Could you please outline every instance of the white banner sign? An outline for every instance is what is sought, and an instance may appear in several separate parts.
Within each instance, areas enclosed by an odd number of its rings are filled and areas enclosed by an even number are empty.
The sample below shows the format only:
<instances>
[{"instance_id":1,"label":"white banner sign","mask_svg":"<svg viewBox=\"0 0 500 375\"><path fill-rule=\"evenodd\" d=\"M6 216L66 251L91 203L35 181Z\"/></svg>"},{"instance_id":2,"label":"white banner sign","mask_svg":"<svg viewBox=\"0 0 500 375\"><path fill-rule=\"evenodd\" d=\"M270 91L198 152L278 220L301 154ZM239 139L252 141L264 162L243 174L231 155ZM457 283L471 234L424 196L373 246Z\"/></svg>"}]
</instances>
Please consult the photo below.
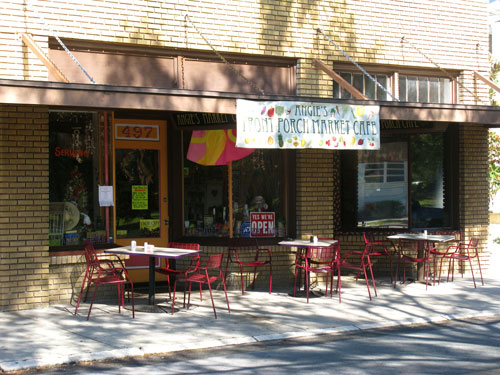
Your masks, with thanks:
<instances>
[{"instance_id":1,"label":"white banner sign","mask_svg":"<svg viewBox=\"0 0 500 375\"><path fill-rule=\"evenodd\" d=\"M378 150L380 146L380 133L379 106L369 105L350 105L342 104L284 101L252 101L240 99L237 102L237 137L236 146L246 148L294 148L298 149L309 148L340 149L371 149Z\"/></svg>"}]
</instances>

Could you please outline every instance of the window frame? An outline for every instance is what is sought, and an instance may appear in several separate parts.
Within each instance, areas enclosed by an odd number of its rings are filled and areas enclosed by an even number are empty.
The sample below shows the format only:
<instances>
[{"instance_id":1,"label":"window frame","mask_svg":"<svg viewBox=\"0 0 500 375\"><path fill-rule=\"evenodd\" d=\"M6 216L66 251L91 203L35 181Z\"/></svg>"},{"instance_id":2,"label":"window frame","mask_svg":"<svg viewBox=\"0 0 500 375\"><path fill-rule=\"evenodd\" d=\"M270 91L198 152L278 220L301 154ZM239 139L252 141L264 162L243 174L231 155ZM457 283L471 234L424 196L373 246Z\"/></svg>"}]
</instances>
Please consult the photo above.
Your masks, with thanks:
<instances>
[{"instance_id":1,"label":"window frame","mask_svg":"<svg viewBox=\"0 0 500 375\"><path fill-rule=\"evenodd\" d=\"M457 124L449 123L442 124L432 123L432 128L426 122L417 122L426 129L400 130L381 129L382 143L388 136L401 135L408 137L419 134L428 133L443 133L443 170L444 196L450 217L448 226L439 227L439 229L459 229L459 177L460 161L456 157L459 145L459 129ZM383 230L398 231L405 231L419 229L413 226L411 202L411 170L412 154L408 152L408 175L406 181L408 192L408 228L364 227L358 226L358 164L357 150L342 150L341 155L341 220L340 231L347 232L379 231Z\"/></svg>"}]
</instances>

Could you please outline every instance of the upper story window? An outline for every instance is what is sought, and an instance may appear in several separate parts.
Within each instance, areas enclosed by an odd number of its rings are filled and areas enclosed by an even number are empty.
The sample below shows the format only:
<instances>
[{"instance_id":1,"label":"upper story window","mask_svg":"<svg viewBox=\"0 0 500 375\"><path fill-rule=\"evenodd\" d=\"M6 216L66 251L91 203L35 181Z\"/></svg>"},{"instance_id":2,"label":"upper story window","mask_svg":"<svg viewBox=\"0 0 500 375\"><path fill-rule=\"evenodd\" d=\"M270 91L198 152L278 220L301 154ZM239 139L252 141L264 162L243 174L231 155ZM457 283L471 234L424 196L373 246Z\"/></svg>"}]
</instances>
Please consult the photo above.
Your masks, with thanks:
<instances>
[{"instance_id":1,"label":"upper story window","mask_svg":"<svg viewBox=\"0 0 500 375\"><path fill-rule=\"evenodd\" d=\"M372 100L379 100L383 101L392 100L391 95L404 102L437 103L447 103L452 104L457 102L456 79L452 79L440 72L401 68L399 69L378 67L366 68L370 74L380 85L378 85L371 79L351 66L340 64L336 64L336 72L349 83L368 98ZM333 97L340 99L351 99L352 95L344 89L338 83L334 81L333 86ZM458 72L452 72L452 76L458 77Z\"/></svg>"},{"instance_id":2,"label":"upper story window","mask_svg":"<svg viewBox=\"0 0 500 375\"><path fill-rule=\"evenodd\" d=\"M386 92L378 86L375 82L365 75L361 73L355 73L341 72L340 75L348 82L370 99L387 101L389 97ZM351 99L352 95L344 89L336 82L334 82L334 98ZM390 79L388 75L380 74L373 76L382 86L391 91Z\"/></svg>"},{"instance_id":3,"label":"upper story window","mask_svg":"<svg viewBox=\"0 0 500 375\"><path fill-rule=\"evenodd\" d=\"M409 102L434 103L452 103L452 80L448 78L417 76L413 76L399 75L399 100Z\"/></svg>"}]
</instances>

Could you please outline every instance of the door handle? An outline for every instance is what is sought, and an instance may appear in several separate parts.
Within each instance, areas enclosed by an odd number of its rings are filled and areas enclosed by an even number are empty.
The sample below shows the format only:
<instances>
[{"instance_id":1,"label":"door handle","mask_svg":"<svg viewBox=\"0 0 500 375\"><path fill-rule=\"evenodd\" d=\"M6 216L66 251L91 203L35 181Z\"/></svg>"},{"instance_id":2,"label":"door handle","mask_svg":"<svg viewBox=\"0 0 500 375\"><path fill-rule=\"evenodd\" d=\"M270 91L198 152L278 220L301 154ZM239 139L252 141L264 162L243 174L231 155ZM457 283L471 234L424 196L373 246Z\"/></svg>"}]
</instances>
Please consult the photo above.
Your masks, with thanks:
<instances>
[{"instance_id":1,"label":"door handle","mask_svg":"<svg viewBox=\"0 0 500 375\"><path fill-rule=\"evenodd\" d=\"M164 225L169 225L169 220L164 220Z\"/></svg>"}]
</instances>

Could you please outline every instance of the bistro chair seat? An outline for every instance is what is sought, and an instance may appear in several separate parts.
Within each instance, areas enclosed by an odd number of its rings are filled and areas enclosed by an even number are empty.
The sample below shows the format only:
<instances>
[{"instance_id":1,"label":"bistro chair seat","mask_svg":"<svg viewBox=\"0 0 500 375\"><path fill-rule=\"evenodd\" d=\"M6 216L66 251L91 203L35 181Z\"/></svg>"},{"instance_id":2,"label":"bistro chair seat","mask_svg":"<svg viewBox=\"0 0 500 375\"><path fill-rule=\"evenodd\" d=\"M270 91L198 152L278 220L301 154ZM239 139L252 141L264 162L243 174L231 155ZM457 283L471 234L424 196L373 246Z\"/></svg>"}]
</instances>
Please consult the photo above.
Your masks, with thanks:
<instances>
[{"instance_id":1,"label":"bistro chair seat","mask_svg":"<svg viewBox=\"0 0 500 375\"><path fill-rule=\"evenodd\" d=\"M406 282L406 263L417 264L417 268L422 265L426 284L426 291L428 287L429 274L431 259L430 251L434 248L430 248L430 243L428 242L406 240L400 239L398 245L399 259L397 269L397 276L394 280L394 287L396 284L396 280L400 278L400 271L403 270L403 278L401 282L402 284Z\"/></svg>"},{"instance_id":2,"label":"bistro chair seat","mask_svg":"<svg viewBox=\"0 0 500 375\"><path fill-rule=\"evenodd\" d=\"M164 259L165 263L161 268L155 268L155 272L161 274L166 275L169 293L169 298L172 298L171 291L171 282L170 277L173 275L174 279L178 277L186 274L186 272L191 272L195 270L199 266L200 258L200 254L194 254L189 257L189 263L186 268L177 268L178 265L177 262L173 262L167 258ZM200 250L200 245L197 243L191 243L169 242L168 245L169 248L174 248L196 250ZM175 297L175 286L174 288L174 299ZM201 286L200 291L201 293Z\"/></svg>"},{"instance_id":3,"label":"bistro chair seat","mask_svg":"<svg viewBox=\"0 0 500 375\"><path fill-rule=\"evenodd\" d=\"M391 279L391 284L393 281L393 273L392 256L396 251L394 250L392 255L388 248L389 246L394 247L392 241L382 240L376 240L373 233L368 233L364 232L363 235L365 243L366 252L369 256L371 261L375 257L386 257L389 262L389 271Z\"/></svg>"},{"instance_id":4,"label":"bistro chair seat","mask_svg":"<svg viewBox=\"0 0 500 375\"><path fill-rule=\"evenodd\" d=\"M229 263L237 264L239 267L242 292L242 296L244 293L245 287L243 275L243 271L244 267L249 267L253 268L253 274L252 289L254 289L256 280L257 268L267 266L269 267L269 293L272 294L272 259L271 250L268 248L261 248L255 238L251 245L241 245L239 239L233 239L228 248L228 256L226 262L225 276L227 277Z\"/></svg>"},{"instance_id":5,"label":"bistro chair seat","mask_svg":"<svg viewBox=\"0 0 500 375\"><path fill-rule=\"evenodd\" d=\"M297 275L300 269L305 271L305 284L307 300L307 304L309 302L310 273L318 274L319 273L325 274L326 288L325 295L328 295L328 280L331 279L330 288L330 294L332 297L333 281L333 275L338 268L338 257L337 246L330 246L326 247L307 247L305 252L298 250L296 254L294 281L294 297L296 294Z\"/></svg>"},{"instance_id":6,"label":"bistro chair seat","mask_svg":"<svg viewBox=\"0 0 500 375\"><path fill-rule=\"evenodd\" d=\"M432 256L433 268L433 285L435 285L436 279L441 271L441 267L438 273L437 264L439 259L453 251L456 247L462 240L462 235L460 231L450 230L436 230L432 232L432 234L441 235L453 235L457 239L453 240L454 244L449 246L446 248L432 247L430 250L430 255ZM440 278L438 278L438 285L440 282ZM440 260L440 267L442 263ZM452 280L453 278L453 272L452 274Z\"/></svg>"},{"instance_id":7,"label":"bistro chair seat","mask_svg":"<svg viewBox=\"0 0 500 375\"><path fill-rule=\"evenodd\" d=\"M442 256L440 266L439 278L438 282L440 282L441 276L442 263L446 259L448 259L448 270L447 281L449 280L450 268L452 273L452 282L453 280L454 260L464 261L468 261L475 289L476 287L476 283L472 263L472 259L476 259L476 260L480 273L482 285L484 286L484 282L479 258L478 247L479 239L473 236L467 244L460 242L454 246L453 245L449 247L449 252ZM463 278L463 272L462 275Z\"/></svg>"},{"instance_id":8,"label":"bistro chair seat","mask_svg":"<svg viewBox=\"0 0 500 375\"><path fill-rule=\"evenodd\" d=\"M362 251L358 250L353 250L346 252L342 253L340 249L340 241L337 245L338 247L339 259L338 268L340 273L344 269L354 271L356 272L356 279L357 281L361 273L362 273L365 279L369 297L370 301L372 299L371 294L368 278L368 269L371 275L372 285L374 289L375 296L377 296L376 288L371 262L370 255L368 252L369 247L365 247ZM337 281L338 285L337 285L339 296L339 303L341 300L341 279L340 274Z\"/></svg>"},{"instance_id":9,"label":"bistro chair seat","mask_svg":"<svg viewBox=\"0 0 500 375\"><path fill-rule=\"evenodd\" d=\"M87 320L89 320L93 304L97 290L100 285L117 285L118 293L118 302L119 312L121 312L121 307L124 306L125 301L124 296L124 288L129 285L130 289L132 304L132 310L133 318L135 318L134 295L133 288L133 284L125 268L114 264L109 260L99 256L92 245L90 244L85 247L85 257L87 266L79 295L78 301L75 310L75 315L77 314L84 288L87 287L87 291L91 284L94 284L94 289L91 300L87 317Z\"/></svg>"},{"instance_id":10,"label":"bistro chair seat","mask_svg":"<svg viewBox=\"0 0 500 375\"><path fill-rule=\"evenodd\" d=\"M230 309L224 276L222 271L223 253L210 255L205 265L198 267L194 270L186 272L184 276L179 278L179 281L185 282L184 298L184 302L183 306L185 306L186 285L189 284L189 289L187 309L189 309L192 283L198 283L200 286L200 300L202 299L201 290L201 284L207 284L210 293L215 319L217 319L217 316L212 291L212 284L218 280L221 279L229 313L230 313ZM175 298L172 301L172 313L174 310Z\"/></svg>"}]
</instances>

